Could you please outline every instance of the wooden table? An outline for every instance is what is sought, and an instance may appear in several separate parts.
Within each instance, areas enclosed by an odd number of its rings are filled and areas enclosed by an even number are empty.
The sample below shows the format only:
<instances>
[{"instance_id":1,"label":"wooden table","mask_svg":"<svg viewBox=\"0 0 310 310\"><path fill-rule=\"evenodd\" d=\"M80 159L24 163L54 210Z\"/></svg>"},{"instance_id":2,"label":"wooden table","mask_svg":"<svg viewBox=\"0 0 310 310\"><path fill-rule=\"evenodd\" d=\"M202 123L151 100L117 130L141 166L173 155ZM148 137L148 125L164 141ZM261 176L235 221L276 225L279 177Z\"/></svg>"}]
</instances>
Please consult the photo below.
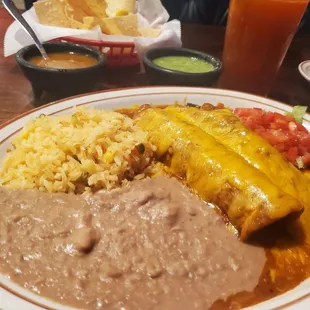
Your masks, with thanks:
<instances>
[{"instance_id":1,"label":"wooden table","mask_svg":"<svg viewBox=\"0 0 310 310\"><path fill-rule=\"evenodd\" d=\"M299 74L297 67L300 62L305 60L310 59L310 35L302 34L298 34L295 38L285 59L274 86L270 94L271 98L288 103L292 105L308 105L310 108L310 84L306 84ZM32 95L31 87L20 71L13 56L6 58L3 57L3 47L0 48L0 124L22 113L31 109L40 103L34 101ZM220 57L223 45L225 29L221 27L197 25L183 25L182 30L182 39L184 47L205 51ZM130 87L144 84L145 79L136 74L140 68L134 67L132 68L113 70L108 74L100 88ZM4 34L12 19L4 9L0 9L0 39L3 43Z\"/></svg>"}]
</instances>

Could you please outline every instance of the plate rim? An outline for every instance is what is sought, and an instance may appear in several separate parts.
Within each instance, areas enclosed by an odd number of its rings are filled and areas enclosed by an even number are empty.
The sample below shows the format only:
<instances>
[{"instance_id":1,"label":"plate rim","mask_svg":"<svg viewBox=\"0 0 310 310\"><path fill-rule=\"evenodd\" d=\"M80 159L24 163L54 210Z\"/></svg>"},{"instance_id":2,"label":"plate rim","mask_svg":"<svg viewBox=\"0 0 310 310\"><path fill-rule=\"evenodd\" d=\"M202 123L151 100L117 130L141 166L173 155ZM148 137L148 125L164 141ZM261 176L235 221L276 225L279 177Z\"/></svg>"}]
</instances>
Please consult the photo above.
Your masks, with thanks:
<instances>
[{"instance_id":1,"label":"plate rim","mask_svg":"<svg viewBox=\"0 0 310 310\"><path fill-rule=\"evenodd\" d=\"M260 99L264 101L274 102L278 105L283 105L291 109L294 107L287 103L283 102L270 98L252 94L240 91L236 91L228 89L220 88L206 88L190 86L183 87L177 86L138 86L136 87L123 87L112 89L103 90L86 93L68 97L62 99L56 100L51 102L29 110L22 113L6 121L0 125L0 130L18 120L32 113L49 107L55 105L74 99L95 95L117 92L124 91L129 91L153 89L163 89L167 90L176 89L184 89L199 90L203 91L202 93L210 91L222 92L231 94L233 98L233 94L239 94L242 96L249 96L253 98ZM308 116L310 122L310 109L309 112L306 112L306 116ZM255 101L259 102L259 100L251 100ZM234 97L237 98L237 96Z\"/></svg>"}]
</instances>

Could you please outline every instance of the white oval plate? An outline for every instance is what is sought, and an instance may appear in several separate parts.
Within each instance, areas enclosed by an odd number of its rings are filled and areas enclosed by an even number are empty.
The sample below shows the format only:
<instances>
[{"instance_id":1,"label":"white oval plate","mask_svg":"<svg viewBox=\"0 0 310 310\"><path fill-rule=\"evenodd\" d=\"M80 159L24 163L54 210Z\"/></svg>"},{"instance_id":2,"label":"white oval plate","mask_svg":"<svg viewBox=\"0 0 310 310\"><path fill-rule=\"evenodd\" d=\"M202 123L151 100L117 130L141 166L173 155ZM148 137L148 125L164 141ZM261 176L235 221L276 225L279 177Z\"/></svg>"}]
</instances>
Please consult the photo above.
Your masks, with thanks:
<instances>
[{"instance_id":1,"label":"white oval plate","mask_svg":"<svg viewBox=\"0 0 310 310\"><path fill-rule=\"evenodd\" d=\"M177 87L148 87L146 88L136 88L97 93L79 96L64 100L41 107L20 116L0 127L0 163L1 163L10 144L11 139L18 133L27 122L43 113L47 115L58 115L71 113L74 106L81 105L85 105L100 109L112 109L131 106L135 104L172 104L176 101L183 102L184 100L196 104L209 103L213 104L222 103L233 108L238 107L256 107L271 111L283 113L287 111L291 111L292 107L272 100L243 93L217 89ZM17 310L57 309L62 310L73 309L55 303L49 300L40 297L18 286L5 277L0 274L0 310ZM247 309L249 310L294 309L310 309L310 278L292 290L282 295ZM306 115L304 125L310 130L310 115Z\"/></svg>"}]
</instances>

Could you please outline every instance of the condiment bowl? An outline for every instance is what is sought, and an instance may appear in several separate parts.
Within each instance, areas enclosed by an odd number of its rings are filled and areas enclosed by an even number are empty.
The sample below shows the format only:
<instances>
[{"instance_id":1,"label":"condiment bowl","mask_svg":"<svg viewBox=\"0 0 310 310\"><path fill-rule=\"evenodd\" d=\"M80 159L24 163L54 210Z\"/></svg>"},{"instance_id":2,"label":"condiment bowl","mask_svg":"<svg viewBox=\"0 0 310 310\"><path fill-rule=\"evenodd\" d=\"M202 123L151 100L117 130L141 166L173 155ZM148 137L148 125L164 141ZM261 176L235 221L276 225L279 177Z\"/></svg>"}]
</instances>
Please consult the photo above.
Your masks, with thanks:
<instances>
[{"instance_id":1,"label":"condiment bowl","mask_svg":"<svg viewBox=\"0 0 310 310\"><path fill-rule=\"evenodd\" d=\"M94 58L98 61L95 64L84 68L64 69L59 69L37 66L29 61L32 57L41 55L35 45L28 46L20 50L16 55L16 60L25 76L31 83L35 96L44 91L50 93L57 97L64 97L89 92L93 90L97 81L100 79L104 71L103 69L107 62L107 58L101 51L87 46L75 44L58 42L52 42L48 43L44 43L43 45L47 53L72 53L84 55Z\"/></svg>"},{"instance_id":2,"label":"condiment bowl","mask_svg":"<svg viewBox=\"0 0 310 310\"><path fill-rule=\"evenodd\" d=\"M145 53L143 60L144 66L150 83L156 85L171 85L194 86L210 86L214 85L217 81L220 75L222 67L222 64L220 60L213 56L199 51L189 49L181 48L156 48L150 50ZM155 64L153 61L158 58L166 56L181 56L192 57L200 59L205 61L213 65L214 69L210 71L201 73L190 73L174 70L167 69Z\"/></svg>"}]
</instances>

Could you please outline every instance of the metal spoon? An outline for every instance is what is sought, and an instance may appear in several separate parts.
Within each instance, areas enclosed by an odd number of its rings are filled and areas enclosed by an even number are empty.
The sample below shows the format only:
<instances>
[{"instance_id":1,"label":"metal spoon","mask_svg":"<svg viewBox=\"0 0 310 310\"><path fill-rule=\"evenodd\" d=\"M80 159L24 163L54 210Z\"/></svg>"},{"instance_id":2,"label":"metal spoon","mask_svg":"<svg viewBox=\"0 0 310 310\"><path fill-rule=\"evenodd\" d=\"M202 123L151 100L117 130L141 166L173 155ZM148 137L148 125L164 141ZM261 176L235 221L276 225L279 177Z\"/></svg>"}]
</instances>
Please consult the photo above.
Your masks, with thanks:
<instances>
[{"instance_id":1,"label":"metal spoon","mask_svg":"<svg viewBox=\"0 0 310 310\"><path fill-rule=\"evenodd\" d=\"M27 22L20 13L19 11L12 0L2 0L3 5L7 10L13 17L22 27L26 32L29 36L31 36L34 41L36 46L45 60L49 59L48 58L47 54L41 42L33 30Z\"/></svg>"}]
</instances>

